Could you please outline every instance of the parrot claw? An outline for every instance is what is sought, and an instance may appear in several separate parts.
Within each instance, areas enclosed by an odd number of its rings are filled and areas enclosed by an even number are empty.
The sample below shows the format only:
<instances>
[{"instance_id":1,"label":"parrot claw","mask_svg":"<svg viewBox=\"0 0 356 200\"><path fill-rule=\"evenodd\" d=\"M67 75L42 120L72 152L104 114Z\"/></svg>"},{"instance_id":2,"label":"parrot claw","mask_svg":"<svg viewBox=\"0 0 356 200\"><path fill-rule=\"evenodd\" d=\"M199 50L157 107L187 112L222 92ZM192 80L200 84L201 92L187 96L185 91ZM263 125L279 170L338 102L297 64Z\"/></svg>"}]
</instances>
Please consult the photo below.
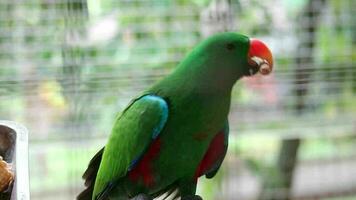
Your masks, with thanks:
<instances>
[{"instance_id":1,"label":"parrot claw","mask_svg":"<svg viewBox=\"0 0 356 200\"><path fill-rule=\"evenodd\" d=\"M186 196L181 198L181 200L203 200L202 197L201 197L198 195L189 195L191 196Z\"/></svg>"},{"instance_id":2,"label":"parrot claw","mask_svg":"<svg viewBox=\"0 0 356 200\"><path fill-rule=\"evenodd\" d=\"M145 194L140 194L136 196L129 200L153 200L151 197Z\"/></svg>"}]
</instances>

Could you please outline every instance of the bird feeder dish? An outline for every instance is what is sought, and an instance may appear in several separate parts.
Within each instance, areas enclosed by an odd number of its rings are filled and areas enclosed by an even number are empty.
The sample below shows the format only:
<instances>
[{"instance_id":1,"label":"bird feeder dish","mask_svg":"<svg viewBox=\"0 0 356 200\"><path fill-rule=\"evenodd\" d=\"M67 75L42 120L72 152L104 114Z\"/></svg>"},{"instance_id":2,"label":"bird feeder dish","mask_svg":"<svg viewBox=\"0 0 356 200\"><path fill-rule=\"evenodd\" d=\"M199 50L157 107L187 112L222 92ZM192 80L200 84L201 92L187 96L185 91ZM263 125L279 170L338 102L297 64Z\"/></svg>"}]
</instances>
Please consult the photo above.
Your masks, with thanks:
<instances>
[{"instance_id":1,"label":"bird feeder dish","mask_svg":"<svg viewBox=\"0 0 356 200\"><path fill-rule=\"evenodd\" d=\"M0 120L0 155L5 162L9 164L11 172L14 174L14 179L7 189L0 193L0 200L30 200L29 189L28 150L28 133L27 129L23 126L15 122L9 121L4 121Z\"/></svg>"}]
</instances>

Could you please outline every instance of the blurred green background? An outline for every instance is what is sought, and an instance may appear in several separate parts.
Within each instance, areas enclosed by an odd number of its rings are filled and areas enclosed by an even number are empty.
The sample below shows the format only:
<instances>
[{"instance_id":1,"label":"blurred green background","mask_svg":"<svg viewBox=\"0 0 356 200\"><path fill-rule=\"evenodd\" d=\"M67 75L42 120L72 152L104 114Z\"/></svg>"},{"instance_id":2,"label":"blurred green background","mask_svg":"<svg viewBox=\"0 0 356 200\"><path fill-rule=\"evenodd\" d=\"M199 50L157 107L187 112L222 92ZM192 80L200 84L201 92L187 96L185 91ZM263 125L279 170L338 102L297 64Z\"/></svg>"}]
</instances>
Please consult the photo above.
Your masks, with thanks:
<instances>
[{"instance_id":1,"label":"blurred green background","mask_svg":"<svg viewBox=\"0 0 356 200\"><path fill-rule=\"evenodd\" d=\"M202 39L217 32L235 31L264 40L271 47L275 60L275 69L271 76L244 79L238 82L233 91L232 108L229 116L231 132L229 150L222 169L214 180L199 179L198 193L206 200L299 199L356 199L356 12L356 0L158 0L154 1L144 0L0 0L0 118L20 122L30 130L30 173L31 197L35 200L53 200L72 199L84 188L81 176L90 159L105 143L115 115L125 107L129 101L145 88L170 72L188 51Z\"/></svg>"}]
</instances>

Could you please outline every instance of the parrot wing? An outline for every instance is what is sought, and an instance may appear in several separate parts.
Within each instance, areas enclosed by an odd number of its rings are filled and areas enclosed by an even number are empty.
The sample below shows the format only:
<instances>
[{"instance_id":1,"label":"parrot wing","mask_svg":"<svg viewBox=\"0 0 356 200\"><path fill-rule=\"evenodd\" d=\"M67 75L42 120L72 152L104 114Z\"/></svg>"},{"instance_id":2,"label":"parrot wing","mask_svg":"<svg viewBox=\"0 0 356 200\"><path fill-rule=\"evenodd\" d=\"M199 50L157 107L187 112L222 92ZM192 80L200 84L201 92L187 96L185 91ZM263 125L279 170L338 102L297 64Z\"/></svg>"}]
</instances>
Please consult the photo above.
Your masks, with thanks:
<instances>
[{"instance_id":1,"label":"parrot wing","mask_svg":"<svg viewBox=\"0 0 356 200\"><path fill-rule=\"evenodd\" d=\"M165 125L168 118L168 104L163 98L153 95L143 95L132 102L116 120L108 142L106 146L94 156L90 163L88 168L83 176L86 180L87 191L86 194L91 194L89 196L95 195L99 199L105 199L116 185L118 180L134 168L149 146L160 133ZM86 198L79 198L86 191L84 191L76 198L79 200L86 200Z\"/></svg>"}]
</instances>

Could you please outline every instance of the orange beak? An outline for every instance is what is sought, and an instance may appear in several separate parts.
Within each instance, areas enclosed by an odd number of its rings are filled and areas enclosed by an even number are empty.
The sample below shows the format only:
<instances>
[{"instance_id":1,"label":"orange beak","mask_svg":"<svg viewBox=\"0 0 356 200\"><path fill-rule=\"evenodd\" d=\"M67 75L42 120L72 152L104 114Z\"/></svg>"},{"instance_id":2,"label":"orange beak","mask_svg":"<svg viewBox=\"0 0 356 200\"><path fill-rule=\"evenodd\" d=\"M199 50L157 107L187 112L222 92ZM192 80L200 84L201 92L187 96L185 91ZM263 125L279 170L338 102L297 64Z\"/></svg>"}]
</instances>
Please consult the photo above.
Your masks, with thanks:
<instances>
[{"instance_id":1,"label":"orange beak","mask_svg":"<svg viewBox=\"0 0 356 200\"><path fill-rule=\"evenodd\" d=\"M256 39L250 39L250 46L248 54L248 63L251 68L251 75L254 67L256 69L263 75L267 75L272 71L273 67L273 59L272 54L268 47L261 41Z\"/></svg>"}]
</instances>

